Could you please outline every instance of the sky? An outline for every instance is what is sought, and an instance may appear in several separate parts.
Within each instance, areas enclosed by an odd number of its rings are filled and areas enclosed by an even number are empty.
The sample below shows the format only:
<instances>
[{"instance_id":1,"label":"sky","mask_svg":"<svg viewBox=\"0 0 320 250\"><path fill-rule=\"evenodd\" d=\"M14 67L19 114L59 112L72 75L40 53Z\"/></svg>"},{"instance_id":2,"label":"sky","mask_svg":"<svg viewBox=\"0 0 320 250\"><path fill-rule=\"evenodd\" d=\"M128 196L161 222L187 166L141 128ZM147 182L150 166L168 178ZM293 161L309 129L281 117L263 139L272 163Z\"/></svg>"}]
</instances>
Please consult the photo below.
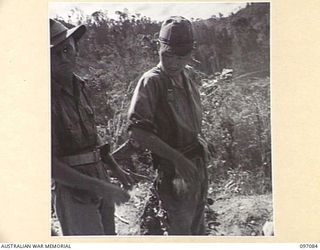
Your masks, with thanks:
<instances>
[{"instance_id":1,"label":"sky","mask_svg":"<svg viewBox=\"0 0 320 250\"><path fill-rule=\"evenodd\" d=\"M49 17L53 18L58 15L66 19L70 10L76 7L83 11L85 15L89 15L98 10L108 10L108 16L111 18L116 18L115 11L122 11L126 8L128 9L130 14L140 13L143 16L149 17L153 20L162 21L167 17L173 15L181 15L187 18L199 18L206 19L214 15L218 16L221 12L224 16L228 16L232 12L236 12L245 6L247 2L229 3L196 2L122 2L124 3L116 2L93 2L91 3L87 2L83 3L67 2L49 2Z\"/></svg>"}]
</instances>

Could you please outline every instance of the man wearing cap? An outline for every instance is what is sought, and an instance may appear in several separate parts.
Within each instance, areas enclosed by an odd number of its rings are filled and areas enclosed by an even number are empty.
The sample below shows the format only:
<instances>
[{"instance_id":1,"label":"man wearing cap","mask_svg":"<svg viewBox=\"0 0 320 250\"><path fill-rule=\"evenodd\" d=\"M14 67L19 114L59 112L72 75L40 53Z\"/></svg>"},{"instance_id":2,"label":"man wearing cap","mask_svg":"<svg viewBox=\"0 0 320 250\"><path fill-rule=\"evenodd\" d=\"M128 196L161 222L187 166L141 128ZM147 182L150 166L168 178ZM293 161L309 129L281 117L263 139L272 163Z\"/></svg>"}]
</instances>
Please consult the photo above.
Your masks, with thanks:
<instances>
[{"instance_id":1,"label":"man wearing cap","mask_svg":"<svg viewBox=\"0 0 320 250\"><path fill-rule=\"evenodd\" d=\"M85 83L81 78L74 74L77 51L77 43L87 29L82 25L69 29L57 21L50 19L51 84L52 156L52 177L55 182L55 207L64 235L88 235L115 234L114 213L114 203L119 204L128 200L129 195L117 186L110 184L106 166L108 166L124 185L130 186L131 178L115 163L106 146L98 148L97 133L94 118L94 114L86 88Z\"/></svg>"},{"instance_id":2,"label":"man wearing cap","mask_svg":"<svg viewBox=\"0 0 320 250\"><path fill-rule=\"evenodd\" d=\"M159 53L160 63L154 68L145 73L139 80L132 98L128 114L129 122L129 131L132 139L136 141L141 147L150 149L154 156L154 164L158 171L158 175L154 185L163 206L167 212L169 226L167 231L168 235L205 235L204 220L204 208L207 190L207 171L205 165L205 143L199 136L201 130L202 110L198 85L193 70L187 64L191 59L191 54L194 47L193 32L191 22L181 16L173 16L163 22L159 35Z\"/></svg>"}]
</instances>

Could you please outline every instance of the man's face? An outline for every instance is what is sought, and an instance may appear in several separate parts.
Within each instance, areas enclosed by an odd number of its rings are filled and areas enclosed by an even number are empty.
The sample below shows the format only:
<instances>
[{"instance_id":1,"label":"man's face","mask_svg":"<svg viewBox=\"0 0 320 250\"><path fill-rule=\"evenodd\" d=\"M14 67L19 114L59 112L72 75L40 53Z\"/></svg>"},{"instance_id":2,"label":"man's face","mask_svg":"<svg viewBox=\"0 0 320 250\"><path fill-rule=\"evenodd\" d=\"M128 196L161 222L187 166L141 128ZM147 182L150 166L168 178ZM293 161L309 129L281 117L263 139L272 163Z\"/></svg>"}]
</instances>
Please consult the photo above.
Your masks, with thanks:
<instances>
[{"instance_id":1,"label":"man's face","mask_svg":"<svg viewBox=\"0 0 320 250\"><path fill-rule=\"evenodd\" d=\"M160 59L160 63L163 69L169 76L174 76L172 77L179 75L191 58L191 52L186 55L182 56L180 56L168 51L161 51L161 49L160 48L159 55Z\"/></svg>"},{"instance_id":2,"label":"man's face","mask_svg":"<svg viewBox=\"0 0 320 250\"><path fill-rule=\"evenodd\" d=\"M77 53L76 45L74 39L70 37L62 43L51 49L51 71L52 77L60 79L64 79L70 77L73 73L75 68L75 64Z\"/></svg>"}]
</instances>

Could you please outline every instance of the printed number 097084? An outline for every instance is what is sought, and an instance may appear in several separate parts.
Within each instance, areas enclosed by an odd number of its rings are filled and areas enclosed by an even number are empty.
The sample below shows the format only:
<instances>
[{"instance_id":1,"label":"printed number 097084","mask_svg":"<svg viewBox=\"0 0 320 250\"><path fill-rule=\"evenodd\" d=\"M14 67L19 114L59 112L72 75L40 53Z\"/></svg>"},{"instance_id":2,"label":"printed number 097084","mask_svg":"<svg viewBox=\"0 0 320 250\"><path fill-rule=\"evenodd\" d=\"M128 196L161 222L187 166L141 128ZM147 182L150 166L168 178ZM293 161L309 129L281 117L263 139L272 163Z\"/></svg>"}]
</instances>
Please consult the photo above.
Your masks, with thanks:
<instances>
[{"instance_id":1,"label":"printed number 097084","mask_svg":"<svg viewBox=\"0 0 320 250\"><path fill-rule=\"evenodd\" d=\"M300 246L299 244L300 248L310 248L308 249L312 248L310 249L318 248L318 245L316 244L300 244Z\"/></svg>"}]
</instances>

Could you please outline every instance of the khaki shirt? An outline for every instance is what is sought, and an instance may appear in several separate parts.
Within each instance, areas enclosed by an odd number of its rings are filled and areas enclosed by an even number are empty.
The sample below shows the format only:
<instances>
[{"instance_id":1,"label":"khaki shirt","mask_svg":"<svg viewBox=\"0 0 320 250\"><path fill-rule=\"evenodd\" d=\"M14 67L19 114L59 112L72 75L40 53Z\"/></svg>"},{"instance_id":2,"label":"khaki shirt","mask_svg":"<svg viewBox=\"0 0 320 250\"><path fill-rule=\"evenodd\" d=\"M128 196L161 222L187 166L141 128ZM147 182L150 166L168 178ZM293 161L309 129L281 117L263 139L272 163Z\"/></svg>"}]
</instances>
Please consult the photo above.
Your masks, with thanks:
<instances>
[{"instance_id":1,"label":"khaki shirt","mask_svg":"<svg viewBox=\"0 0 320 250\"><path fill-rule=\"evenodd\" d=\"M162 140L174 148L183 148L197 141L201 130L202 112L200 96L194 72L191 67L187 66L183 69L184 86L183 88L176 85L174 83L162 69L158 66L145 73L140 79L137 85L132 98L128 114L129 122L129 129L134 126L142 128L156 134Z\"/></svg>"},{"instance_id":2,"label":"khaki shirt","mask_svg":"<svg viewBox=\"0 0 320 250\"><path fill-rule=\"evenodd\" d=\"M88 98L85 86L85 82L77 76L74 76L73 81L73 91L68 90L60 83L52 81L51 86L52 97L51 101L52 137L52 153L59 157L82 153L82 152L91 151L97 144L97 134L93 109Z\"/></svg>"}]
</instances>

